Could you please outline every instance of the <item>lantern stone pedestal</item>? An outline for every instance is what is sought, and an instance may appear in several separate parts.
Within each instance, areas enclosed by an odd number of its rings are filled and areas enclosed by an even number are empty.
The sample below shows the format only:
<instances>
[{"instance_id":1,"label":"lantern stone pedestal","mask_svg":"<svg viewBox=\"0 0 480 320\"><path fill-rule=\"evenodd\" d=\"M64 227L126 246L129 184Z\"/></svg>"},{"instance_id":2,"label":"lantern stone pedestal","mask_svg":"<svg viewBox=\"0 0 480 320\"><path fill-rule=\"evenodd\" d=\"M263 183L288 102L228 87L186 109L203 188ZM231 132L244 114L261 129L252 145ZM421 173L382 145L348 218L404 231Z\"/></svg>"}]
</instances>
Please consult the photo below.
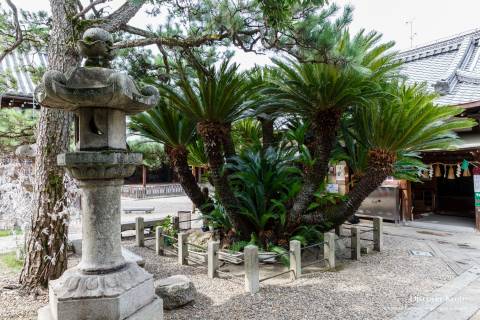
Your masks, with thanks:
<instances>
[{"instance_id":1,"label":"lantern stone pedestal","mask_svg":"<svg viewBox=\"0 0 480 320\"><path fill-rule=\"evenodd\" d=\"M125 115L141 112L155 105L159 100L158 90L148 86L140 90L127 74L110 69L109 61L113 58L111 47L113 40L110 34L104 30L95 28L86 31L78 46L81 54L87 58L84 67L76 67L65 74L55 71L47 71L35 93L38 101L45 107L64 109L75 113L77 117L76 126L77 132L76 151L59 155L57 161L59 165L64 167L77 182L82 192L82 255L80 263L75 267L67 270L60 278L49 282L49 305L39 310L38 320L163 320L163 302L155 294L153 276L133 262L127 262L122 255L120 209L122 179L133 174L136 166L142 163L142 154L127 153L125 137L126 127Z\"/></svg>"}]
</instances>

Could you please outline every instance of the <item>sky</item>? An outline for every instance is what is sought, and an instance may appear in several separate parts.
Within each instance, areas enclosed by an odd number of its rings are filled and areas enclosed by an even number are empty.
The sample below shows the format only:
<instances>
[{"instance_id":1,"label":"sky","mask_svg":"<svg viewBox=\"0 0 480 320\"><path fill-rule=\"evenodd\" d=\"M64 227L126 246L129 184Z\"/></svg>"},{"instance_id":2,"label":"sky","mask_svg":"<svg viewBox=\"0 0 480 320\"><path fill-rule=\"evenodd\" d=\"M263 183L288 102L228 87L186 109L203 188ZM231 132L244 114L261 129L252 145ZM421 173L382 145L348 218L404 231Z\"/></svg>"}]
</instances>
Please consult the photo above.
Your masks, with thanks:
<instances>
[{"instance_id":1,"label":"sky","mask_svg":"<svg viewBox=\"0 0 480 320\"><path fill-rule=\"evenodd\" d=\"M445 0L336 0L335 2L342 6L348 4L354 5L354 19L350 30L354 32L364 28L368 30L376 30L383 33L385 41L395 40L397 50L407 49L411 47L411 24L406 21L413 21L413 46L416 46L467 31L480 28L480 0L457 0L453 1ZM49 10L48 0L14 0L18 7L33 10ZM141 28L147 24L155 24L155 18L148 17L145 13L139 13L130 23ZM267 57L251 54L239 56L239 61L245 64L260 63L265 61ZM117 8L124 0L113 0L110 4L113 9Z\"/></svg>"}]
</instances>

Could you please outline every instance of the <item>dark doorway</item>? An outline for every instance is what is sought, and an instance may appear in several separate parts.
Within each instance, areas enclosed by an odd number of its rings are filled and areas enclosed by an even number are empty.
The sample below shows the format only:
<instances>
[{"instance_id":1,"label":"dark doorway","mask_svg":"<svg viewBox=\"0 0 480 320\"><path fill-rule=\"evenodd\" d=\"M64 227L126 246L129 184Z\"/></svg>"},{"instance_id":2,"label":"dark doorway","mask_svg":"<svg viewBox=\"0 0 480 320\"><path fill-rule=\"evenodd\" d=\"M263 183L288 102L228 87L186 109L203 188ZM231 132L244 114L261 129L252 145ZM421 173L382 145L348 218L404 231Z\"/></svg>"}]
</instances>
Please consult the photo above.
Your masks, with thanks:
<instances>
[{"instance_id":1,"label":"dark doorway","mask_svg":"<svg viewBox=\"0 0 480 320\"><path fill-rule=\"evenodd\" d=\"M474 217L475 208L474 207L474 195L473 178L471 177L459 177L454 179L438 178L436 179L437 187L436 208L435 212L439 214L444 214L469 217Z\"/></svg>"}]
</instances>

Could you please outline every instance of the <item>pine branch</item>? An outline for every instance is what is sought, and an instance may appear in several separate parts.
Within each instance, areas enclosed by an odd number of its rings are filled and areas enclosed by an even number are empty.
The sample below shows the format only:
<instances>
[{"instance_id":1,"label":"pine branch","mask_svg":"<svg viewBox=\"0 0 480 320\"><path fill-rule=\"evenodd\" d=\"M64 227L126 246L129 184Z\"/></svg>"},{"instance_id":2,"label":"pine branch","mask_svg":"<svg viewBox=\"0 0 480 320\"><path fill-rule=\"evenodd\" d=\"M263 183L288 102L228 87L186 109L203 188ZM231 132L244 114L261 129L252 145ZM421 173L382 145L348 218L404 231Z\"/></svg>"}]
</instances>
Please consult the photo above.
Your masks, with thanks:
<instances>
[{"instance_id":1,"label":"pine branch","mask_svg":"<svg viewBox=\"0 0 480 320\"><path fill-rule=\"evenodd\" d=\"M94 9L95 6L106 2L111 0L96 0L94 1L93 1L88 5L85 7L73 17L73 20L76 20L80 18L81 17L85 17L85 14Z\"/></svg>"},{"instance_id":2,"label":"pine branch","mask_svg":"<svg viewBox=\"0 0 480 320\"><path fill-rule=\"evenodd\" d=\"M18 46L20 46L24 39L18 16L18 11L16 7L11 1L12 0L6 0L7 3L10 7L12 11L15 30L16 35L15 36L15 42L9 47L4 50L0 55L0 62L10 53L15 50Z\"/></svg>"},{"instance_id":3,"label":"pine branch","mask_svg":"<svg viewBox=\"0 0 480 320\"><path fill-rule=\"evenodd\" d=\"M107 16L104 22L97 26L106 30L110 32L114 32L119 30L129 22L138 12L146 1L146 0L137 1L133 1L127 0L123 5L111 14Z\"/></svg>"}]
</instances>

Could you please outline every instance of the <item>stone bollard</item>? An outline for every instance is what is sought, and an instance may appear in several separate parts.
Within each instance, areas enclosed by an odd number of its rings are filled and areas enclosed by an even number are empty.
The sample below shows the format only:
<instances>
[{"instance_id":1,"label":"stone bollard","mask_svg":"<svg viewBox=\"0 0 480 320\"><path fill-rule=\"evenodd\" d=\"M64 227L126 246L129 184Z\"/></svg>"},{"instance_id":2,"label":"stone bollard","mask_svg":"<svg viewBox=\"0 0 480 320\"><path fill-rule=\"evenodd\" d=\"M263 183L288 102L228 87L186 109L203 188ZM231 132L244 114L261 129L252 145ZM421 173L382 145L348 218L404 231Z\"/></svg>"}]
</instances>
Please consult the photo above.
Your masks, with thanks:
<instances>
[{"instance_id":1,"label":"stone bollard","mask_svg":"<svg viewBox=\"0 0 480 320\"><path fill-rule=\"evenodd\" d=\"M289 245L290 247L290 253L289 257L290 263L290 279L293 280L297 279L301 277L301 242L297 240L292 240Z\"/></svg>"},{"instance_id":2,"label":"stone bollard","mask_svg":"<svg viewBox=\"0 0 480 320\"><path fill-rule=\"evenodd\" d=\"M382 251L383 245L383 218L379 217L375 217L374 219L373 217L373 232L374 250L379 252Z\"/></svg>"},{"instance_id":3,"label":"stone bollard","mask_svg":"<svg viewBox=\"0 0 480 320\"><path fill-rule=\"evenodd\" d=\"M208 264L208 277L211 278L215 278L217 275L218 263L218 259L219 241L209 241L208 244L207 252Z\"/></svg>"},{"instance_id":4,"label":"stone bollard","mask_svg":"<svg viewBox=\"0 0 480 320\"><path fill-rule=\"evenodd\" d=\"M361 244L360 233L360 229L357 227L352 226L351 229L351 259L354 260L359 260L361 255Z\"/></svg>"},{"instance_id":5,"label":"stone bollard","mask_svg":"<svg viewBox=\"0 0 480 320\"><path fill-rule=\"evenodd\" d=\"M259 265L258 250L257 246L249 245L244 248L244 255L245 277L245 291L253 294L259 292Z\"/></svg>"},{"instance_id":6,"label":"stone bollard","mask_svg":"<svg viewBox=\"0 0 480 320\"><path fill-rule=\"evenodd\" d=\"M327 262L329 264L329 268L331 269L335 269L335 233L331 232L329 232L324 234L324 258Z\"/></svg>"},{"instance_id":7,"label":"stone bollard","mask_svg":"<svg viewBox=\"0 0 480 320\"><path fill-rule=\"evenodd\" d=\"M143 217L136 217L135 219L136 239L136 245L139 247L144 247L144 221Z\"/></svg>"},{"instance_id":8,"label":"stone bollard","mask_svg":"<svg viewBox=\"0 0 480 320\"><path fill-rule=\"evenodd\" d=\"M188 246L187 242L188 236L186 233L179 233L178 236L178 263L181 265L187 265L188 250Z\"/></svg>"},{"instance_id":9,"label":"stone bollard","mask_svg":"<svg viewBox=\"0 0 480 320\"><path fill-rule=\"evenodd\" d=\"M155 248L157 256L158 255L164 255L164 249L165 245L164 241L163 232L162 228L159 226L157 226L155 230L155 240L156 244Z\"/></svg>"}]
</instances>

